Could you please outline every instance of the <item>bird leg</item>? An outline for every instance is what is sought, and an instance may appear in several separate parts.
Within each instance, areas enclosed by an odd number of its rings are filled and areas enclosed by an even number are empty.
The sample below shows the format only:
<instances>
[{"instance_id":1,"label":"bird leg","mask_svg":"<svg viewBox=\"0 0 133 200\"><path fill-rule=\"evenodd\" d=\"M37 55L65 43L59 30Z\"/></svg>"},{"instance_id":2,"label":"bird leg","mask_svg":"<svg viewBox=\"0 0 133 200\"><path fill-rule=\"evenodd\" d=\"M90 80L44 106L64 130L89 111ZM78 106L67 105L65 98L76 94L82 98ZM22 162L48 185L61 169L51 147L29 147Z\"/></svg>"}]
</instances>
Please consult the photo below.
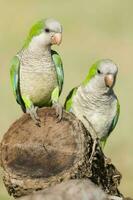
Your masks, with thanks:
<instances>
[{"instance_id":1,"label":"bird leg","mask_svg":"<svg viewBox=\"0 0 133 200\"><path fill-rule=\"evenodd\" d=\"M89 124L89 125L91 129L91 135L93 139L93 141L92 152L90 158L90 164L92 162L94 155L97 143L99 143L99 145L101 148L102 151L103 149L101 146L100 141L97 135L98 135L91 123L86 117L87 116L83 116L84 118L85 119L86 119ZM111 159L106 157L104 154L105 163L105 167L106 165L111 163Z\"/></svg>"},{"instance_id":2,"label":"bird leg","mask_svg":"<svg viewBox=\"0 0 133 200\"><path fill-rule=\"evenodd\" d=\"M62 105L58 102L54 102L52 107L55 108L57 119L58 122L61 121L63 114L63 109Z\"/></svg>"},{"instance_id":3,"label":"bird leg","mask_svg":"<svg viewBox=\"0 0 133 200\"><path fill-rule=\"evenodd\" d=\"M88 122L91 129L90 133L91 131L91 135L93 139L93 143L91 155L89 161L90 159L90 163L92 163L93 158L95 154L96 148L97 143L99 143L99 139L95 130L91 123L86 117L87 116L83 116L86 121ZM93 134L92 135L92 133L93 133Z\"/></svg>"},{"instance_id":4,"label":"bird leg","mask_svg":"<svg viewBox=\"0 0 133 200\"><path fill-rule=\"evenodd\" d=\"M26 111L29 115L30 113L31 118L32 118L36 125L40 127L40 119L37 113L37 111L38 107L33 105L31 107L26 109Z\"/></svg>"},{"instance_id":5,"label":"bird leg","mask_svg":"<svg viewBox=\"0 0 133 200\"><path fill-rule=\"evenodd\" d=\"M84 118L85 119L86 119L89 124L89 125L91 129L91 133L93 133L91 136L93 137L93 141L92 152L90 158L90 164L92 162L94 155L97 143L99 143L100 148L101 146L100 141L97 135L98 135L95 130L91 123L86 117L87 116L83 116ZM106 157L104 154L105 164L106 165L111 163L111 159ZM101 149L103 150L102 147Z\"/></svg>"},{"instance_id":6,"label":"bird leg","mask_svg":"<svg viewBox=\"0 0 133 200\"><path fill-rule=\"evenodd\" d=\"M89 160L91 164L94 157L97 143L97 139L96 139L92 141L94 142L93 143L91 155L89 159Z\"/></svg>"}]
</instances>

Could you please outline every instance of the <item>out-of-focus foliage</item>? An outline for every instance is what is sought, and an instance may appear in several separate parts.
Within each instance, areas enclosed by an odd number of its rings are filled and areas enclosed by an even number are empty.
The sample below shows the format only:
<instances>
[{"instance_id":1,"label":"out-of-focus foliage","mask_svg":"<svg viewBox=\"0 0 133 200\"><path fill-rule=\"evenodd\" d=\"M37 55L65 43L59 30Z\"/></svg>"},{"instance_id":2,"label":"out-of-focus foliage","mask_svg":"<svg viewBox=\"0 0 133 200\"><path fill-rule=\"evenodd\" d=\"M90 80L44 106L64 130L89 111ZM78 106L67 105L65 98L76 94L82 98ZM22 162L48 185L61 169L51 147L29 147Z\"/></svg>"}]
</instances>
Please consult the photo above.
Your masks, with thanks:
<instances>
[{"instance_id":1,"label":"out-of-focus foliage","mask_svg":"<svg viewBox=\"0 0 133 200\"><path fill-rule=\"evenodd\" d=\"M119 68L119 72L116 84L115 90L120 100L121 108L120 119L115 130L110 137L104 150L116 165L123 175L123 179L120 188L125 195L133 196L133 134L132 136L133 126L133 73L132 61L133 53L133 0L99 0L85 0L81 1L73 0L59 0L55 1L49 0L28 0L19 1L15 0L0 0L0 109L1 113L0 118L0 138L8 128L12 122L22 114L19 105L16 103L11 90L9 78L9 64L12 57L22 46L29 29L33 23L42 18L52 17L60 20L64 28L63 40L62 44L58 49L63 59L65 74L65 82L63 94L60 100L63 102L70 89L81 82L84 78L90 65L100 58L110 58L118 64ZM0 200L6 200L11 199L8 195L1 180L0 185Z\"/></svg>"}]
</instances>

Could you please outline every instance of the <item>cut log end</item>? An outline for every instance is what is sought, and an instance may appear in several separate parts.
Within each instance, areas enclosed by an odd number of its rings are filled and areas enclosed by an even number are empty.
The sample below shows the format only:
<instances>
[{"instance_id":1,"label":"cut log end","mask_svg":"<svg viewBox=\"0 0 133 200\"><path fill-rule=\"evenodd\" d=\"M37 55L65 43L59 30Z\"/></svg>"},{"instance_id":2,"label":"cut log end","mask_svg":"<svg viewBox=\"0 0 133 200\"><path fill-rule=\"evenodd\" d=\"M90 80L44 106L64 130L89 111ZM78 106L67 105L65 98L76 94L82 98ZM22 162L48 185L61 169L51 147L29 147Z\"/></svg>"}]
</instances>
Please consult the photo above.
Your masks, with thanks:
<instances>
[{"instance_id":1,"label":"cut log end","mask_svg":"<svg viewBox=\"0 0 133 200\"><path fill-rule=\"evenodd\" d=\"M121 196L121 195L117 188L120 182L121 176L115 167L111 163L107 163L98 143L96 145L96 150L92 159L92 151L93 141L90 133L86 130L81 122L73 115L64 111L62 120L58 123L55 110L51 108L41 108L38 113L41 120L41 127L36 126L28 114L25 114L10 127L6 134L5 134L1 143L1 165L4 170L4 182L9 193L15 197L20 197L24 195L29 194L33 191L44 189L52 185L54 185L65 180L74 179L88 178L101 187L108 194Z\"/></svg>"},{"instance_id":2,"label":"cut log end","mask_svg":"<svg viewBox=\"0 0 133 200\"><path fill-rule=\"evenodd\" d=\"M56 175L69 168L74 164L74 162L77 158L78 147L77 143L80 144L75 140L74 136L76 133L71 125L69 125L73 123L73 118L72 116L68 118L66 117L59 123L56 122L56 117L54 112L49 112L47 108L44 112L40 111L40 117L42 120L41 127L36 126L29 116L25 115L11 127L6 135L5 135L3 143L3 154L2 161L8 172L15 173L15 175L32 178L49 178L54 175ZM68 119L71 118L71 121Z\"/></svg>"}]
</instances>

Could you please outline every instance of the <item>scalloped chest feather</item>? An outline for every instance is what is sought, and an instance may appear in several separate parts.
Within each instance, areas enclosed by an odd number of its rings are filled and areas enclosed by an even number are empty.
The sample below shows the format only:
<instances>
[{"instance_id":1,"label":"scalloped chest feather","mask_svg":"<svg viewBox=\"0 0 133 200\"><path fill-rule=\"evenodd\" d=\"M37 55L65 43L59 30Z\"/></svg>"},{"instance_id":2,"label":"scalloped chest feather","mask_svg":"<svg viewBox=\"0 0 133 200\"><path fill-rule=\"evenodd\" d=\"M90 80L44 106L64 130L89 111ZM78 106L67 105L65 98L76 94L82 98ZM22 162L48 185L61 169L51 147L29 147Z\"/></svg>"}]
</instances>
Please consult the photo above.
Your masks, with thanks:
<instances>
[{"instance_id":1,"label":"scalloped chest feather","mask_svg":"<svg viewBox=\"0 0 133 200\"><path fill-rule=\"evenodd\" d=\"M26 52L20 55L20 60L21 64L20 69L20 85L21 95L24 96L28 97L34 104L35 105L44 105L48 103L50 101L51 95L52 92L57 85L57 76L55 66L51 56L51 52L47 51L45 52L36 54L32 53Z\"/></svg>"}]
</instances>

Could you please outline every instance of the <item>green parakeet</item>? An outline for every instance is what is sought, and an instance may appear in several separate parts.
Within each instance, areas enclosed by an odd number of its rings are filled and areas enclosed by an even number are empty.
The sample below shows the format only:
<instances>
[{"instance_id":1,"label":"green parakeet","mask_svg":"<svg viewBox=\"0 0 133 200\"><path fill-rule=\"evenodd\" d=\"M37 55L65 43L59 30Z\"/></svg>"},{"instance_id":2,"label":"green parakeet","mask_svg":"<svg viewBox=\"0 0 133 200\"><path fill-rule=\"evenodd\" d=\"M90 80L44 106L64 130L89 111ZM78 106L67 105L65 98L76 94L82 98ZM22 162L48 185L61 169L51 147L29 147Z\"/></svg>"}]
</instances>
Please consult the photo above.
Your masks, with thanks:
<instances>
[{"instance_id":1,"label":"green parakeet","mask_svg":"<svg viewBox=\"0 0 133 200\"><path fill-rule=\"evenodd\" d=\"M65 109L73 113L81 120L85 127L89 130L90 124L92 125L95 131L97 136L100 140L101 146L104 147L106 140L109 135L113 130L115 127L118 120L120 109L119 103L117 98L113 90L115 83L118 70L117 66L111 60L107 59L103 60L101 60L92 65L87 76L83 82L79 86L74 88L69 94L67 97L65 104Z\"/></svg>"},{"instance_id":2,"label":"green parakeet","mask_svg":"<svg viewBox=\"0 0 133 200\"><path fill-rule=\"evenodd\" d=\"M61 59L58 53L52 50L51 46L55 44L60 45L62 38L62 27L58 21L49 18L49 19L38 21L31 29L27 38L24 43L23 47L16 56L12 59L10 73L11 82L16 101L20 104L23 111L29 113L35 122L38 124L39 118L36 111L38 107L49 106L55 106L58 117L61 118L62 110L61 106L58 102L59 97L61 93L63 85L64 77L63 67Z\"/></svg>"}]
</instances>

